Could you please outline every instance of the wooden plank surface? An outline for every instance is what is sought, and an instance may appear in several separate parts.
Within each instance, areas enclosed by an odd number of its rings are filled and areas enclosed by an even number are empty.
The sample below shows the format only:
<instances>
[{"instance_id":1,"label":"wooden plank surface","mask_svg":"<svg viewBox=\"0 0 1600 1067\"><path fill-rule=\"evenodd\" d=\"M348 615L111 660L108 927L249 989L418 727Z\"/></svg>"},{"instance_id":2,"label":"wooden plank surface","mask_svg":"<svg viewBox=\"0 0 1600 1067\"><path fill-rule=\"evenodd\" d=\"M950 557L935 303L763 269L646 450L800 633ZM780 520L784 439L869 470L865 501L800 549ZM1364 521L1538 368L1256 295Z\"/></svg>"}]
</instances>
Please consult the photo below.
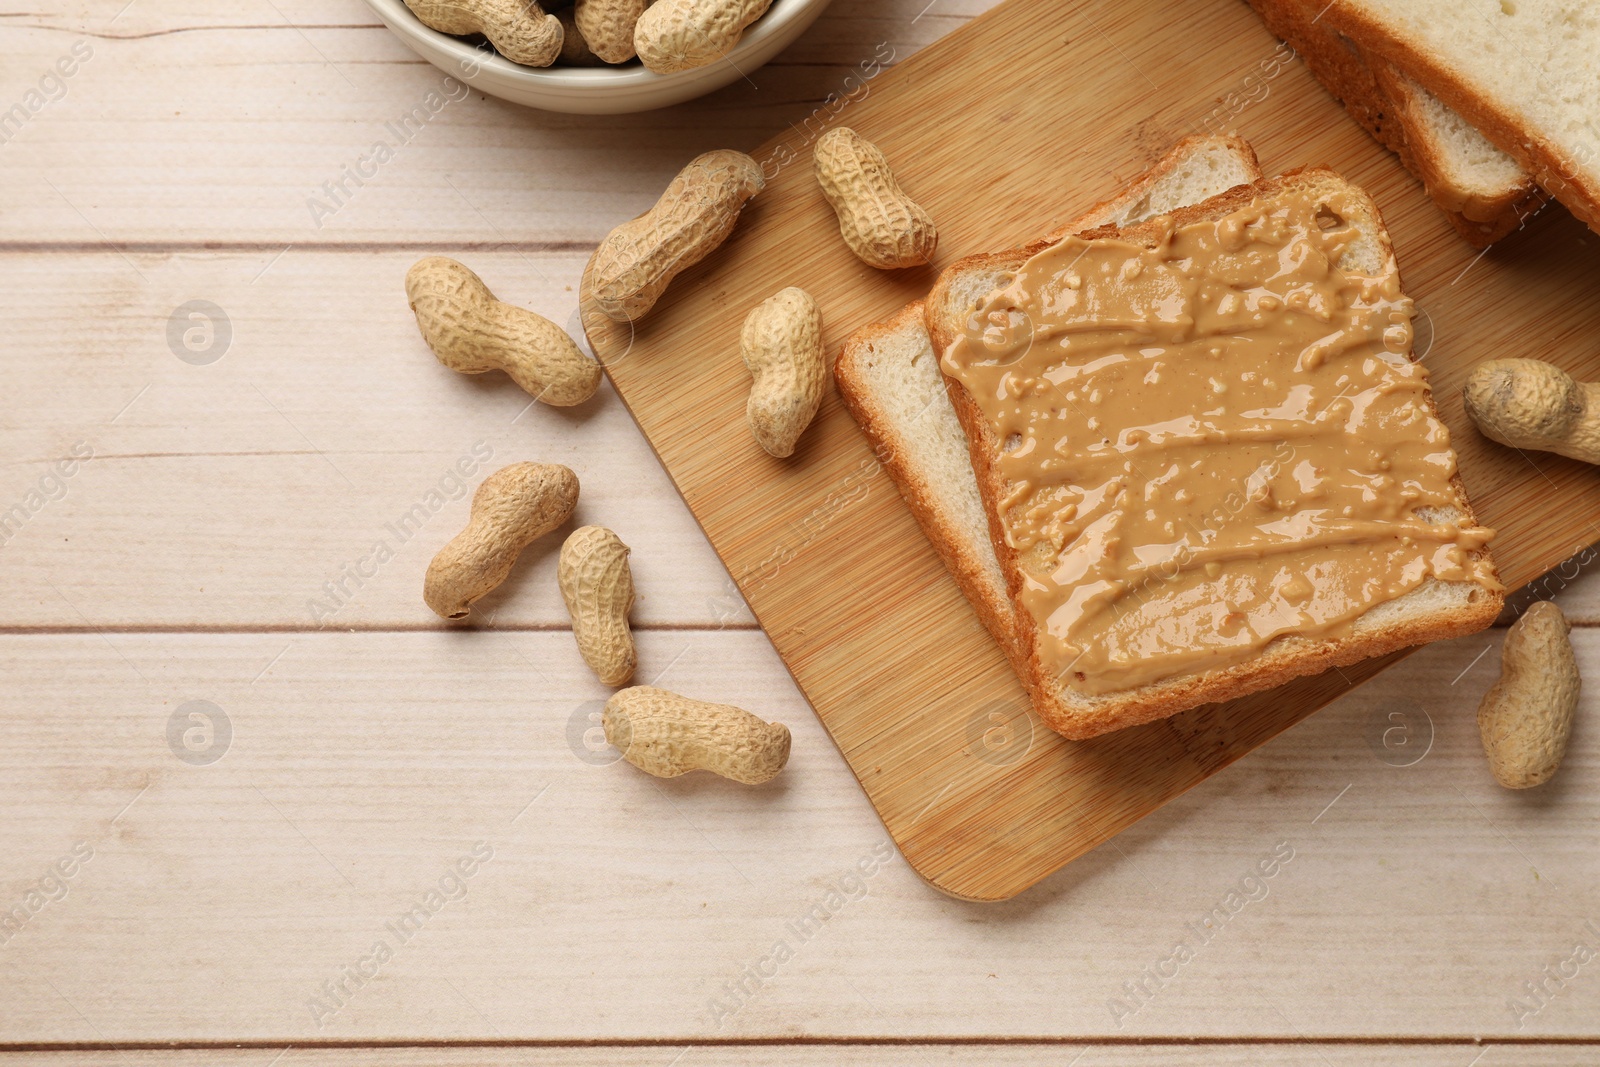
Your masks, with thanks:
<instances>
[{"instance_id":1,"label":"wooden plank surface","mask_svg":"<svg viewBox=\"0 0 1600 1067\"><path fill-rule=\"evenodd\" d=\"M7 375L16 417L0 426L0 512L26 497L53 462L82 444L93 455L4 542L10 626L84 626L406 629L441 625L420 599L428 559L466 523L471 488L497 467L527 459L568 464L579 474L583 493L573 523L605 522L631 545L640 594L636 618L642 625L754 625L730 581L609 386L576 410L536 405L504 375L463 376L443 368L423 344L403 296L404 272L429 246L391 251L138 254L129 257L76 253L0 256L0 269L12 282L0 294L0 307L17 347ZM581 254L477 253L466 256L493 287L559 322L572 316ZM513 577L474 614L504 627L568 625L554 579L557 539L526 552ZM60 327L85 306L100 310L69 331ZM197 320L181 310L194 300L213 307Z\"/></svg>"},{"instance_id":2,"label":"wooden plank surface","mask_svg":"<svg viewBox=\"0 0 1600 1067\"><path fill-rule=\"evenodd\" d=\"M799 43L740 83L691 104L637 115L582 117L532 111L475 92L452 101L408 141L385 129L446 78L395 39L360 0L303 3L263 0L220 8L187 0L139 0L129 5L69 3L52 15L38 5L8 0L0 14L8 31L0 41L0 100L17 101L76 40L87 40L95 55L0 153L0 171L10 192L4 238L22 242L210 243L321 244L333 242L478 241L542 247L592 244L618 222L644 210L686 158L709 148L750 147L816 111L863 60L905 57L990 4L982 0L836 0ZM391 144L395 158L319 225L307 203L379 139Z\"/></svg>"},{"instance_id":3,"label":"wooden plank surface","mask_svg":"<svg viewBox=\"0 0 1600 1067\"><path fill-rule=\"evenodd\" d=\"M1592 1046L1473 1044L1474 1037L1600 1042L1588 968L1518 1031L1505 1003L1600 912L1592 801L1599 753L1583 724L1560 788L1519 799L1489 786L1469 726L1495 655L1467 642L1430 650L1297 728L1011 904L974 907L934 895L896 858L733 1018L715 1027L707 1003L884 836L881 825L640 438L607 391L574 419L540 408L520 419L513 387L441 374L395 303L398 272L424 249L464 257L516 302L568 322L588 245L649 202L682 160L704 147L749 147L820 108L854 65L886 43L902 59L990 5L983 0L837 0L798 44L744 85L653 115L587 121L522 111L476 96L451 106L323 230L313 228L304 201L439 75L391 40L357 0L0 4L0 100L16 102L76 39L90 40L97 55L23 132L0 147L0 257L8 398L0 428L0 503L15 503L80 438L105 448L1 550L0 658L9 684L0 699L0 906L15 906L79 840L96 854L0 953L0 1051L16 1063L469 1063L1415 1063L1588 1063ZM642 671L696 695L743 702L795 727L797 760L777 798L692 780L653 785L621 765L593 766L581 726L602 696L572 647L564 622L541 554L524 563L481 632L461 635L416 614L415 582L432 546L410 546L320 632L304 613L306 594L470 444L505 421L504 448L575 448L589 465L584 504L601 522L637 524ZM313 1025L304 980L328 981L488 825L550 783L490 864L327 1028ZM1212 904L1281 833L1300 851L1271 889L1148 1006L1116 1029L1105 1001L1156 959L1186 917ZM181 363L165 340L170 312L188 299L214 299L237 327L229 354L209 366ZM189 700L213 700L236 727L228 755L209 767L181 763L165 740L171 712ZM1390 767L1368 743L1372 723L1417 694L1439 740L1418 766ZM1543 583L1578 621L1600 622L1600 583L1574 563ZM87 1050L103 1041L207 1046L139 1052ZM1600 669L1600 646L1590 630L1576 635L1586 673ZM439 512L423 535L443 538L464 512ZM957 1033L980 1044L920 1044ZM1255 984L1277 1011L1240 993Z\"/></svg>"},{"instance_id":4,"label":"wooden plank surface","mask_svg":"<svg viewBox=\"0 0 1600 1067\"><path fill-rule=\"evenodd\" d=\"M1463 244L1394 158L1374 145L1241 4L1157 2L1102 11L1017 1L999 7L885 75L842 118L884 147L906 189L940 219L941 247L934 267L885 274L863 266L845 249L808 165L816 128L791 129L756 153L774 175L725 249L685 274L643 322L618 324L586 309L585 327L617 387L912 865L933 884L959 897L1008 898L1218 770L1383 666L1378 660L1077 745L1044 734L1012 672L895 496L865 440L832 395L791 461L772 460L753 442L743 414L749 375L730 353L747 310L782 286L799 284L818 297L830 349L855 327L883 317L928 286L937 268L962 255L1021 241L1110 193L1181 136L1216 124L1213 102L1232 100L1243 77L1273 64L1267 102L1235 108L1221 123L1251 139L1268 173L1327 162L1370 190L1386 215L1409 291L1429 318L1425 357L1479 517L1501 531L1493 549L1507 583L1520 586L1600 538L1600 480L1589 466L1548 456L1528 457L1485 442L1463 418L1458 392L1473 363L1508 352L1553 359L1590 378L1600 373L1600 353L1572 342L1600 330L1597 247L1589 230L1553 211L1487 258ZM993 730L1031 733L1037 741L1014 758L982 749ZM999 78L982 60L1002 53L1013 76ZM1073 146L1070 166L1042 146ZM920 121L927 114L958 116L948 124Z\"/></svg>"},{"instance_id":5,"label":"wooden plank surface","mask_svg":"<svg viewBox=\"0 0 1600 1067\"><path fill-rule=\"evenodd\" d=\"M1000 1045L891 1044L882 1046L829 1043L816 1046L753 1045L520 1048L514 1050L437 1048L327 1049L286 1048L14 1053L0 1055L0 1061L16 1067L127 1067L213 1065L220 1067L320 1067L325 1064L382 1065L386 1067L631 1067L802 1067L875 1067L906 1064L979 1064L999 1067L1054 1065L1065 1067L1253 1067L1268 1057L1279 1067L1502 1067L1549 1067L1584 1064L1593 1047L1567 1044L1483 1045L1464 1040L1434 1044L1322 1043L1108 1045L1091 1043Z\"/></svg>"},{"instance_id":6,"label":"wooden plank surface","mask_svg":"<svg viewBox=\"0 0 1600 1067\"><path fill-rule=\"evenodd\" d=\"M927 889L899 855L760 633L644 633L642 677L709 699L735 702L792 725L795 754L784 776L754 791L703 775L663 782L644 777L584 736L605 693L574 655L569 634L79 634L0 637L9 682L0 695L0 810L7 812L0 906L13 907L82 841L94 855L0 950L3 1042L655 1041L808 1038L1438 1037L1600 1038L1600 986L1587 967L1540 1011L1519 1020L1507 1002L1590 935L1600 874L1600 731L1582 728L1552 789L1515 795L1492 784L1479 749L1471 710L1493 677L1499 632L1430 647L1155 814L1026 895L999 906L958 902ZM220 708L232 727L225 754L206 765L177 758L167 736L173 712L198 699ZM482 841L494 855L405 943L389 927ZM333 1013L310 1003L383 939L394 954ZM1181 939L1196 942L1194 957L1138 1004L1126 992ZM1243 885L1252 899L1200 944L1189 928ZM1582 630L1582 670L1600 672L1600 634ZM1264 856L1293 850L1272 877L1244 884ZM1372 736L1399 723L1414 749Z\"/></svg>"}]
</instances>

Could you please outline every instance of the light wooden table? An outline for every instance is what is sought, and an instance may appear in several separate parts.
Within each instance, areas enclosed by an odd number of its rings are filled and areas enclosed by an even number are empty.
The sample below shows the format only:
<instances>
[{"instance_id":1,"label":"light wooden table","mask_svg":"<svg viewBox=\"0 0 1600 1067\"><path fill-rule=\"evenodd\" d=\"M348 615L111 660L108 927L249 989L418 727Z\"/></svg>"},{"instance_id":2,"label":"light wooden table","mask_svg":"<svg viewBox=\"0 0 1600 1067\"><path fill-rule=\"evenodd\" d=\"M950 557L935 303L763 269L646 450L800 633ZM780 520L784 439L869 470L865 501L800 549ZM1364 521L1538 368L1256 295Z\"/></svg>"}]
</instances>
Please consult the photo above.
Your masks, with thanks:
<instances>
[{"instance_id":1,"label":"light wooden table","mask_svg":"<svg viewBox=\"0 0 1600 1067\"><path fill-rule=\"evenodd\" d=\"M890 49L900 59L984 9L989 0L840 0L791 51L731 89L684 108L607 120L536 114L475 95L451 103L403 144L386 127L443 81L384 31L358 0L268 0L223 8L197 0L2 0L0 108L25 107L0 146L5 378L0 513L18 503L0 547L5 678L0 716L0 905L27 918L0 936L0 1044L9 1063L370 1064L1421 1064L1453 1067L1600 1062L1600 736L1593 693L1558 781L1528 796L1497 790L1478 750L1472 711L1495 674L1500 631L1429 648L1014 901L986 907L940 897L909 871L612 392L577 411L534 410L510 383L444 372L421 346L400 288L407 265L425 251L464 258L503 296L567 323L587 251L615 223L640 211L688 156L713 146L751 147L815 109L858 62ZM757 709L794 727L794 757L784 777L759 791L701 777L652 781L594 746L594 714L606 694L578 659L554 583L554 542L532 549L470 633L440 626L419 601L422 568L468 510L451 469L464 456L482 471L525 457L569 463L584 483L580 519L612 525L635 550L642 680ZM1600 583L1575 564L1548 585L1572 617L1583 667L1600 679ZM1291 858L1204 941L1190 929L1275 850ZM328 215L309 206L380 138L394 157ZM209 706L213 762L168 738ZM409 539L389 527L419 502L429 517ZM1391 725L1411 730L1404 750L1375 741ZM1197 947L1182 965L1166 962L1179 938ZM200 300L216 327L179 311Z\"/></svg>"}]
</instances>

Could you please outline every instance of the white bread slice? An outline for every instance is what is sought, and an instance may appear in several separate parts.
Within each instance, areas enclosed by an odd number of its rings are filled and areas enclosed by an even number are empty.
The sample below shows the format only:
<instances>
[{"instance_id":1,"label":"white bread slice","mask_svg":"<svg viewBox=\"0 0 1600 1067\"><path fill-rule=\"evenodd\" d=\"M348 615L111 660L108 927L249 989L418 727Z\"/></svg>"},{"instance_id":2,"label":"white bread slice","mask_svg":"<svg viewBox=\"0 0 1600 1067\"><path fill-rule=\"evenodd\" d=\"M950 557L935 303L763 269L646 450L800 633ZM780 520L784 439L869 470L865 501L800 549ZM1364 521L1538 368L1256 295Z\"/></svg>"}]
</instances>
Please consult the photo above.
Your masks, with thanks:
<instances>
[{"instance_id":1,"label":"white bread slice","mask_svg":"<svg viewBox=\"0 0 1600 1067\"><path fill-rule=\"evenodd\" d=\"M1529 172L1537 184L1600 233L1600 82L1595 75L1596 56L1600 54L1600 7L1591 0L1337 0L1323 17L1339 31L1404 71Z\"/></svg>"},{"instance_id":2,"label":"white bread slice","mask_svg":"<svg viewBox=\"0 0 1600 1067\"><path fill-rule=\"evenodd\" d=\"M1411 167L1431 196L1447 214L1457 215L1456 225L1473 243L1483 247L1505 236L1547 199L1528 173L1511 157L1497 148L1463 118L1388 61L1376 55L1365 58L1406 134L1411 148Z\"/></svg>"},{"instance_id":3,"label":"white bread slice","mask_svg":"<svg viewBox=\"0 0 1600 1067\"><path fill-rule=\"evenodd\" d=\"M1468 123L1385 58L1369 54L1359 43L1339 33L1325 16L1330 6L1326 0L1249 0L1271 30L1294 48L1312 73L1378 141L1388 147L1421 182L1455 228L1476 247L1485 247L1514 230L1544 199L1527 172Z\"/></svg>"},{"instance_id":4,"label":"white bread slice","mask_svg":"<svg viewBox=\"0 0 1600 1067\"><path fill-rule=\"evenodd\" d=\"M949 399L923 319L923 303L917 300L888 320L860 328L846 339L835 361L835 377L840 393L946 565L993 635L1005 646L1014 643L1014 609L989 535L989 524L971 464L969 443ZM1057 229L1054 238L1111 224L1126 225L1202 200L1262 176L1252 148L1238 136L1188 137L1119 194Z\"/></svg>"},{"instance_id":5,"label":"white bread slice","mask_svg":"<svg viewBox=\"0 0 1600 1067\"><path fill-rule=\"evenodd\" d=\"M1427 580L1398 599L1378 604L1356 619L1345 637L1312 639L1288 634L1271 640L1254 658L1230 666L1187 674L1131 689L1090 696L1068 688L1041 655L1038 625L1017 599L1025 579L1018 557L1004 538L997 503L1009 492L994 469L1000 446L990 424L959 381L947 378L951 399L967 436L993 543L1016 608L1017 636L1015 662L1040 716L1053 730L1077 740L1172 715L1206 703L1226 700L1282 684L1291 679L1434 640L1473 632L1492 624L1504 599L1498 582ZM1221 217L1256 200L1270 204L1274 197L1291 194L1335 198L1363 236L1347 247L1339 267L1370 274L1398 273L1391 244L1376 206L1365 193L1327 168L1312 168L1229 191L1202 204L1170 213L1175 225ZM1054 242L1043 241L1024 248L961 260L943 272L926 302L926 319L934 349L942 353L960 335L972 310L1032 256ZM1162 238L1164 219L1119 230L1110 226L1083 237L1113 238L1153 246ZM1453 483L1457 507L1420 515L1430 521L1453 521L1476 525L1459 476ZM1486 550L1475 557L1489 563ZM1430 398L1430 416L1438 419Z\"/></svg>"}]
</instances>

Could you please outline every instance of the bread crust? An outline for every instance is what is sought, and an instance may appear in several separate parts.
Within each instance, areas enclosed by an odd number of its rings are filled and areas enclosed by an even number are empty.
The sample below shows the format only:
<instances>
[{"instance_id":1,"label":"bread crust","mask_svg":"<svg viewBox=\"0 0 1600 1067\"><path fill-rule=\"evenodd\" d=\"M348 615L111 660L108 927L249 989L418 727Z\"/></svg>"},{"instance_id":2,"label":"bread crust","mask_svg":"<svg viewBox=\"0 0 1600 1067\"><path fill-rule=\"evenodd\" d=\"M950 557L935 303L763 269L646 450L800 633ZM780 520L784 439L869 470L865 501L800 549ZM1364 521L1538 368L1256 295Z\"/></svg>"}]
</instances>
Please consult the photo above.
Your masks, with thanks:
<instances>
[{"instance_id":1,"label":"bread crust","mask_svg":"<svg viewBox=\"0 0 1600 1067\"><path fill-rule=\"evenodd\" d=\"M1600 160L1588 160L1582 165L1565 159L1562 150L1548 138L1526 125L1512 108L1482 91L1471 78L1443 59L1396 32L1392 26L1361 6L1336 2L1326 15L1334 27L1398 67L1484 134L1486 138L1517 161L1540 186L1595 231L1600 232L1600 183L1594 175L1600 170Z\"/></svg>"},{"instance_id":2,"label":"bread crust","mask_svg":"<svg viewBox=\"0 0 1600 1067\"><path fill-rule=\"evenodd\" d=\"M1344 45L1331 26L1320 21L1323 5L1319 3L1315 14L1309 10L1307 0L1248 0L1271 32L1290 45L1317 79L1375 139L1399 156L1408 169L1413 169L1405 127L1391 120L1390 104L1360 52Z\"/></svg>"},{"instance_id":3,"label":"bread crust","mask_svg":"<svg viewBox=\"0 0 1600 1067\"><path fill-rule=\"evenodd\" d=\"M1251 143L1236 134L1192 135L1180 140L1155 163L1115 194L1047 234L1042 240L1051 243L1091 228L1097 228L1122 213L1135 208L1147 197L1156 185L1190 159L1197 157L1208 149L1227 151L1243 162L1244 169L1258 178L1261 174L1258 158Z\"/></svg>"},{"instance_id":4,"label":"bread crust","mask_svg":"<svg viewBox=\"0 0 1600 1067\"><path fill-rule=\"evenodd\" d=\"M1410 169L1423 183L1429 194L1452 219L1465 236L1481 247L1505 236L1540 207L1547 197L1529 177L1490 196L1454 188L1444 171L1444 163L1433 149L1429 138L1412 134L1410 138L1412 163ZM1425 121L1421 116L1421 87L1382 57L1372 55L1367 61L1377 83L1390 101L1402 125L1409 131L1416 131Z\"/></svg>"},{"instance_id":5,"label":"bread crust","mask_svg":"<svg viewBox=\"0 0 1600 1067\"><path fill-rule=\"evenodd\" d=\"M1503 603L1503 592L1473 583L1475 593L1461 609L1434 612L1373 631L1364 630L1362 621L1385 605L1376 605L1356 621L1356 632L1339 639L1309 639L1289 635L1272 640L1253 659L1218 670L1208 670L1130 690L1091 698L1064 695L1041 655L1038 624L1019 604L1023 577L1016 552L1007 544L998 510L1005 491L995 465L1000 445L981 410L961 382L946 375L947 389L967 435L996 550L1016 609L1017 653L1013 656L1037 711L1048 726L1069 738L1082 739L1159 719L1207 703L1229 700L1292 680L1418 644L1474 632L1492 624ZM1177 225L1218 218L1251 202L1298 190L1336 189L1363 214L1382 250L1388 269L1399 273L1378 208L1364 192L1325 167L1313 167L1236 188L1193 207L1177 210L1168 217ZM1047 239L1011 251L966 257L943 271L926 301L925 316L935 352L942 354L959 337L967 311L955 297L955 286L976 274L992 275L1014 270L1055 242ZM1154 245L1164 224L1156 220L1120 230L1110 226L1081 235L1085 238L1112 237ZM1477 523L1458 474L1452 483L1464 524ZM1474 557L1493 563L1486 549ZM1430 392L1430 413L1439 417Z\"/></svg>"},{"instance_id":6,"label":"bread crust","mask_svg":"<svg viewBox=\"0 0 1600 1067\"><path fill-rule=\"evenodd\" d=\"M1494 198L1477 198L1452 186L1421 128L1423 122L1401 71L1380 57L1369 55L1359 42L1343 38L1327 18L1329 5L1316 1L1317 15L1310 18L1306 0L1248 0L1271 31L1292 46L1316 78L1377 141L1394 152L1425 189L1457 231L1475 247L1484 248L1514 231L1537 205L1540 196L1531 179Z\"/></svg>"}]
</instances>

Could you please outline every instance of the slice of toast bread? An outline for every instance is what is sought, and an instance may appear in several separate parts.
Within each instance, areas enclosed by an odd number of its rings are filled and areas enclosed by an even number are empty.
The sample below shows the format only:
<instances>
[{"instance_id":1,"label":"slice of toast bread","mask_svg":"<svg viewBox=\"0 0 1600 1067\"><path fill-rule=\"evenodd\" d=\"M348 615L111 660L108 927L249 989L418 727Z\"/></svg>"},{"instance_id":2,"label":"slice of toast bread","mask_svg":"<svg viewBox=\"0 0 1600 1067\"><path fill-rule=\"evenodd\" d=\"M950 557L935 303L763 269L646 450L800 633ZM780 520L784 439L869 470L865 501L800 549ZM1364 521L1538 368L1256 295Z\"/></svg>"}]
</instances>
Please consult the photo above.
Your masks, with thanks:
<instances>
[{"instance_id":1,"label":"slice of toast bread","mask_svg":"<svg viewBox=\"0 0 1600 1067\"><path fill-rule=\"evenodd\" d=\"M1432 198L1470 241L1481 248L1502 238L1536 210L1548 198L1528 174L1513 158L1500 150L1458 114L1387 60L1373 54L1364 57L1408 139L1412 171L1423 183Z\"/></svg>"},{"instance_id":2,"label":"slice of toast bread","mask_svg":"<svg viewBox=\"0 0 1600 1067\"><path fill-rule=\"evenodd\" d=\"M1600 7L1586 0L1338 0L1323 17L1332 27L1403 71L1514 160L1545 190L1593 229L1600 233L1600 83L1594 75L1596 54L1600 51Z\"/></svg>"},{"instance_id":3,"label":"slice of toast bread","mask_svg":"<svg viewBox=\"0 0 1600 1067\"><path fill-rule=\"evenodd\" d=\"M846 338L835 360L837 389L942 559L996 640L1009 647L1015 640L1014 609L990 538L989 525L971 465L969 444L949 399L924 322L923 302L917 300L887 320L862 327ZM1053 238L1110 224L1125 225L1202 200L1262 176L1253 151L1241 137L1188 137L1114 197L1056 229Z\"/></svg>"},{"instance_id":4,"label":"slice of toast bread","mask_svg":"<svg viewBox=\"0 0 1600 1067\"><path fill-rule=\"evenodd\" d=\"M1325 0L1249 0L1270 30L1292 46L1310 71L1369 133L1392 151L1419 180L1456 229L1475 247L1486 247L1514 230L1544 199L1526 171L1458 115L1387 60L1369 53L1358 43L1338 32L1326 16L1330 6Z\"/></svg>"},{"instance_id":5,"label":"slice of toast bread","mask_svg":"<svg viewBox=\"0 0 1600 1067\"><path fill-rule=\"evenodd\" d=\"M1107 693L1087 694L1067 686L1041 653L1040 626L1019 600L1027 575L1005 535L1000 508L1012 489L997 473L1001 444L990 422L959 380L946 376L952 401L971 446L971 455L996 554L1005 573L1017 623L1016 665L1044 722L1068 738L1083 739L1282 684L1288 680L1429 641L1469 633L1492 624L1504 598L1497 581L1444 581L1431 577L1399 598L1376 604L1357 617L1343 636L1315 639L1288 633L1273 639L1248 660ZM1339 269L1373 275L1398 274L1392 248L1375 204L1366 194L1326 168L1312 168L1233 190L1169 216L1120 230L1110 227L1080 236L1086 240L1105 238L1155 247L1174 226L1222 218L1255 202L1270 207L1274 198L1290 195L1335 198L1359 233L1338 262ZM943 353L962 335L971 312L1034 255L1053 244L1043 240L1025 248L963 259L944 271L926 301L925 316L934 350ZM1427 521L1476 525L1458 475L1451 480L1455 507L1417 516ZM1486 550L1479 549L1470 557L1493 571ZM1426 417L1436 426L1438 416L1428 395Z\"/></svg>"}]
</instances>

